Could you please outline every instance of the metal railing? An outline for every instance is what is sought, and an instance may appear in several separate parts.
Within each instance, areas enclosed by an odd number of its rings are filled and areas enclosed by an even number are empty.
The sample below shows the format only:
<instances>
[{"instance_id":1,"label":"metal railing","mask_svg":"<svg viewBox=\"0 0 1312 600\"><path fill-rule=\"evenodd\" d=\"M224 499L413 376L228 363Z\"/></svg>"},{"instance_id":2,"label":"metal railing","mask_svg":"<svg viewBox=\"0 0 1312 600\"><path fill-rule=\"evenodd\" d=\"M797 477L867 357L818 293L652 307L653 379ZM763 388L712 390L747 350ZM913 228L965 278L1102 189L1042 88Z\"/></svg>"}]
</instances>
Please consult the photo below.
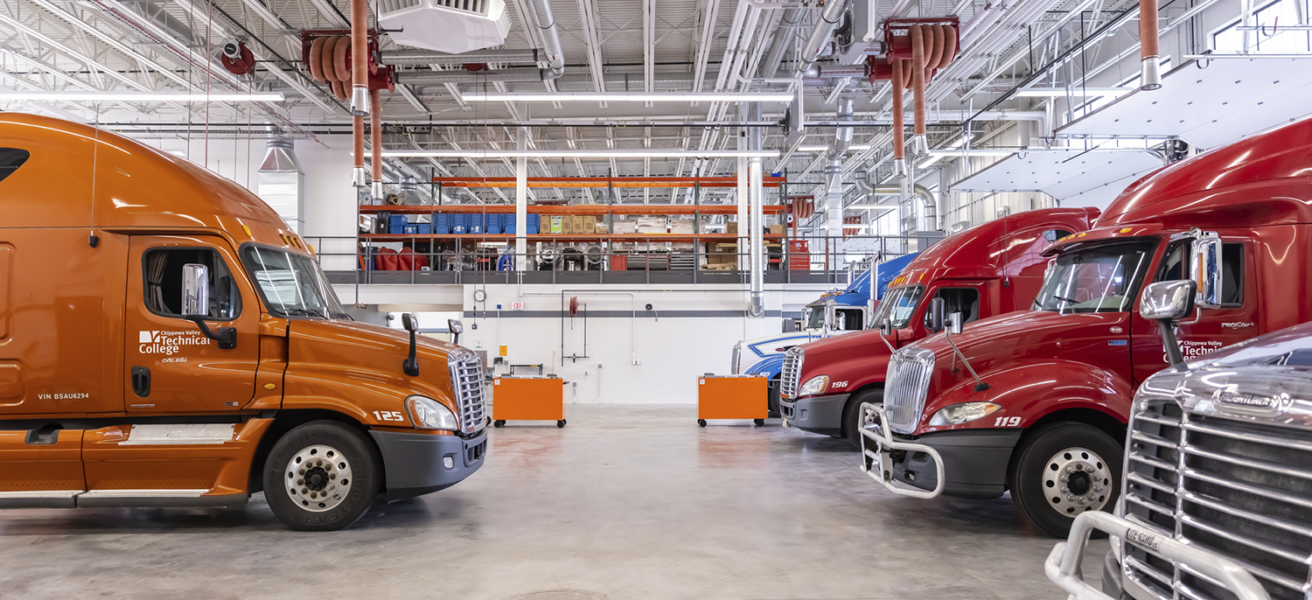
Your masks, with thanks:
<instances>
[{"instance_id":1,"label":"metal railing","mask_svg":"<svg viewBox=\"0 0 1312 600\"><path fill-rule=\"evenodd\" d=\"M493 281L536 283L748 283L749 253L739 250L747 246L747 237L700 238L674 235L630 236L621 241L601 239L593 242L577 242L579 236L537 237L529 242L524 256L514 253L514 241L480 239L476 234L438 239L428 236L390 236L385 241L353 236L305 236L333 283L467 283ZM814 283L847 284L876 257L885 261L926 248L939 238L892 236L784 236L765 239L765 283ZM523 260L523 276L517 274L516 264Z\"/></svg>"}]
</instances>

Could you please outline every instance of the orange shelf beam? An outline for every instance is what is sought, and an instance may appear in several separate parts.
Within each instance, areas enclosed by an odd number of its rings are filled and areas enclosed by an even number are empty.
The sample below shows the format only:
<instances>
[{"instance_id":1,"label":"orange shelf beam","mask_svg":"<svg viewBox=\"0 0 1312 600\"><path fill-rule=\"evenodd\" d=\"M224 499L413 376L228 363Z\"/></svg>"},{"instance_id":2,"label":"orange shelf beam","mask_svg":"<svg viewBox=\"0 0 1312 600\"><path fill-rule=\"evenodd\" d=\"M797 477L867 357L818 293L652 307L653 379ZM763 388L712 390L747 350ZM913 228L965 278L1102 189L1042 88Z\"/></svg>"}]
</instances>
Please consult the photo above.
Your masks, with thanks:
<instances>
[{"instance_id":1,"label":"orange shelf beam","mask_svg":"<svg viewBox=\"0 0 1312 600\"><path fill-rule=\"evenodd\" d=\"M530 205L526 207L528 214L597 216L610 214L617 215L737 215L736 205L586 205ZM515 214L515 206L511 204L462 204L453 205L390 206L386 205L367 205L359 207L361 213L390 212L394 214L464 213L481 214ZM764 214L772 215L783 214L788 208L784 205L766 205L762 207Z\"/></svg>"},{"instance_id":2,"label":"orange shelf beam","mask_svg":"<svg viewBox=\"0 0 1312 600\"><path fill-rule=\"evenodd\" d=\"M737 177L576 177L572 178L550 177L528 177L527 188L676 188L691 187L696 184L704 188L730 188L737 187ZM512 177L489 177L487 178L434 178L432 182L447 186L469 188L516 188L516 179ZM783 176L763 177L763 187L777 187L786 180Z\"/></svg>"},{"instance_id":3,"label":"orange shelf beam","mask_svg":"<svg viewBox=\"0 0 1312 600\"><path fill-rule=\"evenodd\" d=\"M708 240L736 241L740 237L736 234L724 234L604 234L590 235L568 234L530 234L525 237L531 241L585 242L596 241L612 241L616 242L633 241L645 241L660 242ZM360 239L379 241L441 240L502 241L515 239L515 234L360 234ZM765 239L781 240L786 236L777 234L762 234Z\"/></svg>"}]
</instances>

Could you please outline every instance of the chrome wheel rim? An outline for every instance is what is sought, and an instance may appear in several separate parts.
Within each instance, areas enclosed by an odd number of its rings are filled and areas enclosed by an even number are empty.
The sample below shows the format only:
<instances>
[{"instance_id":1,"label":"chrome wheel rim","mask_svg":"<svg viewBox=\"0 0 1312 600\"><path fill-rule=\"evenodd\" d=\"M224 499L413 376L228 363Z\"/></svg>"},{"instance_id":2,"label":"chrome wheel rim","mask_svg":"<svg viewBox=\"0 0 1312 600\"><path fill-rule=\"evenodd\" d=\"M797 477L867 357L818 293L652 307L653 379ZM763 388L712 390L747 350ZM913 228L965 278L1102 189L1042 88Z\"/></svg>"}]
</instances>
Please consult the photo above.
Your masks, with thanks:
<instances>
[{"instance_id":1,"label":"chrome wheel rim","mask_svg":"<svg viewBox=\"0 0 1312 600\"><path fill-rule=\"evenodd\" d=\"M301 509L313 512L324 512L334 509L346 499L354 482L350 462L339 450L327 445L312 445L302 449L291 458L285 472L284 485L289 496Z\"/></svg>"},{"instance_id":2,"label":"chrome wheel rim","mask_svg":"<svg viewBox=\"0 0 1312 600\"><path fill-rule=\"evenodd\" d=\"M1045 495L1048 505L1062 515L1072 518L1083 512L1101 510L1109 501L1112 488L1112 474L1108 463L1096 453L1086 448L1072 447L1055 453L1044 465L1041 490Z\"/></svg>"}]
</instances>

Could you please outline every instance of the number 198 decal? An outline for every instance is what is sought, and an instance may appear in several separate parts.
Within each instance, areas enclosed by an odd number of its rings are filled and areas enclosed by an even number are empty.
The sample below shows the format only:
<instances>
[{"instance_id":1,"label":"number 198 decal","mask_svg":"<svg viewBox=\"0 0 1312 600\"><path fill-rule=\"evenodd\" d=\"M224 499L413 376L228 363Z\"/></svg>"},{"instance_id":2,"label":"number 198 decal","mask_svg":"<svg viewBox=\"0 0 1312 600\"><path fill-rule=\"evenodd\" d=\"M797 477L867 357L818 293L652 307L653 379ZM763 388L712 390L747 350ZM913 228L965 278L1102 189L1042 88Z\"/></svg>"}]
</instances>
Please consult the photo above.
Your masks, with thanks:
<instances>
[{"instance_id":1,"label":"number 198 decal","mask_svg":"<svg viewBox=\"0 0 1312 600\"><path fill-rule=\"evenodd\" d=\"M1015 427L1019 426L1022 420L1020 416L1013 416L1009 417L997 417L994 424L995 427Z\"/></svg>"}]
</instances>

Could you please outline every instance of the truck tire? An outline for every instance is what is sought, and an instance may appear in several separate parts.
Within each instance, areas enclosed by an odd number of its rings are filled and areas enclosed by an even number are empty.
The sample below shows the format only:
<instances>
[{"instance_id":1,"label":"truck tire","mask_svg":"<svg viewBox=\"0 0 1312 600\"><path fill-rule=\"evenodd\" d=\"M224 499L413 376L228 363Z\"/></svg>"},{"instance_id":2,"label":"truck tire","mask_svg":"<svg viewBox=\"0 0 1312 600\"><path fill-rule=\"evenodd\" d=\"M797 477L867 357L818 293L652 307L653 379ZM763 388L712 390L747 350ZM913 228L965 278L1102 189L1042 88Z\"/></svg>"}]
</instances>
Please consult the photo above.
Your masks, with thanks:
<instances>
[{"instance_id":1,"label":"truck tire","mask_svg":"<svg viewBox=\"0 0 1312 600\"><path fill-rule=\"evenodd\" d=\"M842 425L843 435L856 449L861 450L861 436L859 432L862 425L860 407L862 403L882 403L884 389L878 388L859 391L851 396L844 407Z\"/></svg>"},{"instance_id":2,"label":"truck tire","mask_svg":"<svg viewBox=\"0 0 1312 600\"><path fill-rule=\"evenodd\" d=\"M1043 426L1023 437L1015 458L1008 481L1014 503L1027 520L1043 531L1057 538L1067 537L1075 517L1080 513L1095 510L1111 512L1120 492L1123 448L1114 438L1096 427L1084 423L1060 422Z\"/></svg>"},{"instance_id":3,"label":"truck tire","mask_svg":"<svg viewBox=\"0 0 1312 600\"><path fill-rule=\"evenodd\" d=\"M267 502L276 516L292 529L303 531L331 531L348 527L367 512L380 488L381 461L373 444L360 432L339 422L323 420L300 425L281 437L274 445L264 467L264 488Z\"/></svg>"},{"instance_id":4,"label":"truck tire","mask_svg":"<svg viewBox=\"0 0 1312 600\"><path fill-rule=\"evenodd\" d=\"M780 391L779 387L781 383L781 379L780 375L776 375L768 382L768 396L767 400L768 414L769 418L778 418L781 416L780 409Z\"/></svg>"}]
</instances>

